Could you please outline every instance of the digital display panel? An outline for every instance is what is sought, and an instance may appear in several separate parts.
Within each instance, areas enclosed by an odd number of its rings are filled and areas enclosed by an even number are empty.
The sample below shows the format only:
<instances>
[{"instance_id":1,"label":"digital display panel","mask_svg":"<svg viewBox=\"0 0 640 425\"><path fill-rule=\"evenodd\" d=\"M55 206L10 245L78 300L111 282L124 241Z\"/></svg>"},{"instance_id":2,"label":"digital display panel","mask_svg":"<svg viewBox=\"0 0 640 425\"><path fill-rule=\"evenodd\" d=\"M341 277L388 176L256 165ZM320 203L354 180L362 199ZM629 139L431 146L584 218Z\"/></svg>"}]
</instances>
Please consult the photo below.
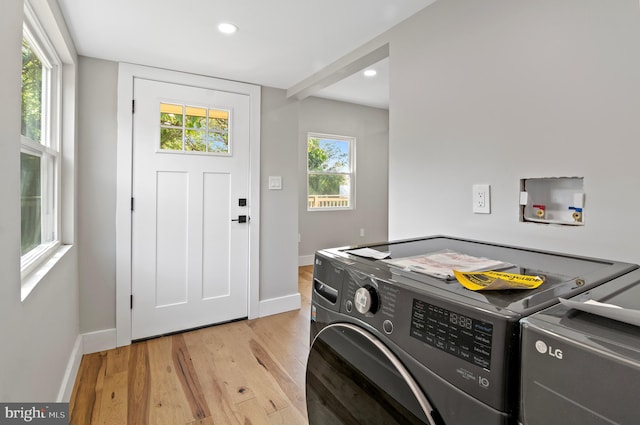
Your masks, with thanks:
<instances>
[{"instance_id":1,"label":"digital display panel","mask_svg":"<svg viewBox=\"0 0 640 425\"><path fill-rule=\"evenodd\" d=\"M491 323L477 320L414 298L413 303L410 335L415 338L425 343L485 369L490 370L493 327Z\"/></svg>"}]
</instances>

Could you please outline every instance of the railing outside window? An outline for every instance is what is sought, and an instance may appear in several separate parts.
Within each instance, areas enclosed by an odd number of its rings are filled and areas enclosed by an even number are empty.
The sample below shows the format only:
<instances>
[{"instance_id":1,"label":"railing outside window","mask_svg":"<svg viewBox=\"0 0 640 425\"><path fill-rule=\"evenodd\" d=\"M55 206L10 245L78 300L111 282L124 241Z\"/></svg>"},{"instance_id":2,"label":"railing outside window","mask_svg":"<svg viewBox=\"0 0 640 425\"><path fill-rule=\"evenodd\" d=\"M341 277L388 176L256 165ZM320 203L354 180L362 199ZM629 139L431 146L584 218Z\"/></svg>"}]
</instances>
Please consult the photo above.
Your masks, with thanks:
<instances>
[{"instance_id":1,"label":"railing outside window","mask_svg":"<svg viewBox=\"0 0 640 425\"><path fill-rule=\"evenodd\" d=\"M349 207L349 199L344 197L329 195L309 195L308 198L308 208L324 208L345 207Z\"/></svg>"}]
</instances>

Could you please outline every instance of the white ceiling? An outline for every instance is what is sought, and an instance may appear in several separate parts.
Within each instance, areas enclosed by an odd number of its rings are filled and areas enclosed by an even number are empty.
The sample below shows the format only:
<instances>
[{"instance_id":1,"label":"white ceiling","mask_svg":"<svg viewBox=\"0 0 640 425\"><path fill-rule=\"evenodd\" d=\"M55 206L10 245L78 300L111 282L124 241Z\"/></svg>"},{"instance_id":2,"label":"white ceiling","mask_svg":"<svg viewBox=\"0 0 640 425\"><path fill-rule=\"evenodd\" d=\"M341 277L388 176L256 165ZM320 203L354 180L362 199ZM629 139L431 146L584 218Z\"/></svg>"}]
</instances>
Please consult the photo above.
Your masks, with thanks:
<instances>
[{"instance_id":1,"label":"white ceiling","mask_svg":"<svg viewBox=\"0 0 640 425\"><path fill-rule=\"evenodd\" d=\"M97 58L165 68L284 89L288 89L427 6L436 0L181 0L58 0L79 54ZM388 107L387 61L381 61L377 77L365 79L360 72L314 95L374 106ZM235 23L239 28L239 32L231 36L218 33L217 24L224 21Z\"/></svg>"},{"instance_id":2,"label":"white ceiling","mask_svg":"<svg viewBox=\"0 0 640 425\"><path fill-rule=\"evenodd\" d=\"M365 77L362 72L358 72L330 86L320 90L313 95L315 96L360 104L379 108L388 109L389 98L388 83L389 59L386 58L366 68L373 69L378 73L372 77Z\"/></svg>"}]
</instances>

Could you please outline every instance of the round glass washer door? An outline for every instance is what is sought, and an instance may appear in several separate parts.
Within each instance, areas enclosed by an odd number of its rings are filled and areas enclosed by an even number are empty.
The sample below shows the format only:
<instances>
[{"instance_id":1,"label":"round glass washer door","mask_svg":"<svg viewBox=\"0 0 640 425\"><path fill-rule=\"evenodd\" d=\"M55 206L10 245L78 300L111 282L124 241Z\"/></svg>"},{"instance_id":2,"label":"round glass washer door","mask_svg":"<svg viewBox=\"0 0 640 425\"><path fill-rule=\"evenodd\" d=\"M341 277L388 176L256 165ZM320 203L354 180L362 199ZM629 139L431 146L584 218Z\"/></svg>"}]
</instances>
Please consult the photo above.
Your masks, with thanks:
<instances>
[{"instance_id":1,"label":"round glass washer door","mask_svg":"<svg viewBox=\"0 0 640 425\"><path fill-rule=\"evenodd\" d=\"M441 421L418 385L396 356L380 341L370 333L359 327L346 323L330 324L322 329L315 338L312 344L308 360L306 375L306 396L309 425L343 425L361 424L374 425L378 424L393 425L442 425Z\"/></svg>"}]
</instances>

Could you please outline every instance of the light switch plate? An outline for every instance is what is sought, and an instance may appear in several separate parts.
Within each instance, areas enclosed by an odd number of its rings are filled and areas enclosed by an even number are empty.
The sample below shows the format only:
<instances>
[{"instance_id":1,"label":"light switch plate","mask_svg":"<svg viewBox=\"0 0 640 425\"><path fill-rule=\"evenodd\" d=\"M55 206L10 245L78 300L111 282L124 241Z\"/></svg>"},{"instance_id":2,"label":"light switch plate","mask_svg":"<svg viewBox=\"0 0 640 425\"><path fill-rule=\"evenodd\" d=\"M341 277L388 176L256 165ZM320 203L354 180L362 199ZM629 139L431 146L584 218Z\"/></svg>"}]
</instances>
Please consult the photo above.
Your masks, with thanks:
<instances>
[{"instance_id":1,"label":"light switch plate","mask_svg":"<svg viewBox=\"0 0 640 425\"><path fill-rule=\"evenodd\" d=\"M282 188L282 177L280 176L269 176L269 190L281 190Z\"/></svg>"}]
</instances>

